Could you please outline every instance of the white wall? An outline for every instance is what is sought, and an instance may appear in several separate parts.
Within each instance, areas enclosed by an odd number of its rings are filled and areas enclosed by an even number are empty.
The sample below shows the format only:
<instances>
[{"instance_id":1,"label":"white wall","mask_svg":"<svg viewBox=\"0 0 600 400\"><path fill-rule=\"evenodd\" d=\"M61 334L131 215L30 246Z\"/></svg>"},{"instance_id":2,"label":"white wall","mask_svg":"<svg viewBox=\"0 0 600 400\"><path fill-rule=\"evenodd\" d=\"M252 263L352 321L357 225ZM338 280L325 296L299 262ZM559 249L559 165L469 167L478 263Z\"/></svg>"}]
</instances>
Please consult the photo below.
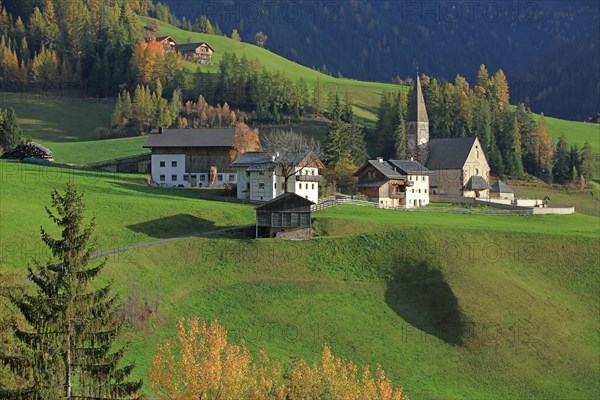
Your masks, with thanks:
<instances>
[{"instance_id":1,"label":"white wall","mask_svg":"<svg viewBox=\"0 0 600 400\"><path fill-rule=\"evenodd\" d=\"M253 201L269 201L285 193L284 184L284 179L280 171L263 171L263 175L258 171L251 171L249 178L244 167L237 170L237 183L238 181L237 194L238 198L243 199L247 198L245 191L249 182L250 190L249 200ZM319 182L296 182L296 178L293 174L288 180L288 192L295 193L316 203L318 202L319 186ZM318 168L296 168L296 174L313 175L318 176Z\"/></svg>"},{"instance_id":2,"label":"white wall","mask_svg":"<svg viewBox=\"0 0 600 400\"><path fill-rule=\"evenodd\" d=\"M406 207L411 208L422 206L429 204L429 181L430 177L427 175L408 175L408 181L413 181L414 185L411 187L406 186L406 195L405 193Z\"/></svg>"},{"instance_id":3,"label":"white wall","mask_svg":"<svg viewBox=\"0 0 600 400\"><path fill-rule=\"evenodd\" d=\"M153 154L151 160L151 174L153 182L154 182L160 185L169 186L175 186L182 185L187 187L191 186L189 182L184 180L185 170L185 155L181 154ZM172 180L173 176L175 176L176 180ZM176 166L172 166L174 162Z\"/></svg>"}]
</instances>

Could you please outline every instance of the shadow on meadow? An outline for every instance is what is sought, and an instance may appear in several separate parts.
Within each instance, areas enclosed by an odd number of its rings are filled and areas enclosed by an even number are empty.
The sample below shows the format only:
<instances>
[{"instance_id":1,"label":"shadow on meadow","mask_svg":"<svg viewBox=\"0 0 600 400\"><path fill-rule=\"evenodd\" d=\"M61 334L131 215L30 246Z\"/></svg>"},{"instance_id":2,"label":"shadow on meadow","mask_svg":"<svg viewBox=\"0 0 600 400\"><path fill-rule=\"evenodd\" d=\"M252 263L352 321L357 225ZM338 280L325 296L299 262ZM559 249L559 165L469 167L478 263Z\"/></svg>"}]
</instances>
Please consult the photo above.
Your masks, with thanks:
<instances>
[{"instance_id":1,"label":"shadow on meadow","mask_svg":"<svg viewBox=\"0 0 600 400\"><path fill-rule=\"evenodd\" d=\"M466 339L468 323L462 313L458 300L440 270L434 267L427 262L403 265L394 275L387 285L385 296L385 300L389 307L408 323L425 333L432 335L452 345L462 345Z\"/></svg>"},{"instance_id":2,"label":"shadow on meadow","mask_svg":"<svg viewBox=\"0 0 600 400\"><path fill-rule=\"evenodd\" d=\"M151 237L163 239L219 229L224 227L218 226L212 221L194 216L189 214L178 214L126 226L130 230L137 233L141 233Z\"/></svg>"}]
</instances>

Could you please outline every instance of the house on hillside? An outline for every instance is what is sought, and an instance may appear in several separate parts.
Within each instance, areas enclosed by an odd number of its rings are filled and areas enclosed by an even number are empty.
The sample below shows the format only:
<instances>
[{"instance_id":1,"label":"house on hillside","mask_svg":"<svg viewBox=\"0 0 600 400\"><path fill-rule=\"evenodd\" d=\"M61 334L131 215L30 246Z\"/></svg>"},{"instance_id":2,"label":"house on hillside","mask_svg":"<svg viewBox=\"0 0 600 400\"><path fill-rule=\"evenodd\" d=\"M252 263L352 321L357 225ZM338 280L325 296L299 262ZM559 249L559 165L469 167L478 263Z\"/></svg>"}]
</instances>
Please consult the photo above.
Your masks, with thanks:
<instances>
[{"instance_id":1,"label":"house on hillside","mask_svg":"<svg viewBox=\"0 0 600 400\"><path fill-rule=\"evenodd\" d=\"M148 38L147 37L146 42L155 41L163 45L165 52L171 52L175 51L175 46L178 44L169 36L157 36L159 37L152 38Z\"/></svg>"},{"instance_id":2,"label":"house on hillside","mask_svg":"<svg viewBox=\"0 0 600 400\"><path fill-rule=\"evenodd\" d=\"M376 202L382 207L400 207L411 208L424 206L429 204L429 180L432 172L421 164L411 160L394 160L384 161L382 157L375 160L369 160L354 174L358 179L358 189L360 193L368 197L370 201Z\"/></svg>"},{"instance_id":3,"label":"house on hillside","mask_svg":"<svg viewBox=\"0 0 600 400\"><path fill-rule=\"evenodd\" d=\"M153 182L163 186L194 187L221 186L237 184L237 172L230 167L234 150L234 142L235 128L194 129L167 129L159 128L152 131L149 135L143 147L151 149L151 176Z\"/></svg>"},{"instance_id":4,"label":"house on hillside","mask_svg":"<svg viewBox=\"0 0 600 400\"><path fill-rule=\"evenodd\" d=\"M493 199L510 199L510 200L514 199L515 195L514 191L510 188L507 184L500 180L492 185L489 191L489 197Z\"/></svg>"},{"instance_id":5,"label":"house on hillside","mask_svg":"<svg viewBox=\"0 0 600 400\"><path fill-rule=\"evenodd\" d=\"M287 161L263 152L247 152L241 155L236 161L231 164L231 168L237 170L237 198L255 202L270 201L285 193L292 193L316 203L319 196L319 183L322 179L319 170L324 168L324 164L310 151L291 156Z\"/></svg>"},{"instance_id":6,"label":"house on hillside","mask_svg":"<svg viewBox=\"0 0 600 400\"><path fill-rule=\"evenodd\" d=\"M256 238L265 237L269 238L276 237L292 239L308 239L312 236L311 215L311 207L314 203L307 199L294 193L287 192L266 203L256 207Z\"/></svg>"},{"instance_id":7,"label":"house on hillside","mask_svg":"<svg viewBox=\"0 0 600 400\"><path fill-rule=\"evenodd\" d=\"M214 51L206 42L202 42L198 43L193 43L179 44L174 47L176 52L181 55L184 60L192 61L207 65L212 65L213 63L212 59Z\"/></svg>"},{"instance_id":8,"label":"house on hillside","mask_svg":"<svg viewBox=\"0 0 600 400\"><path fill-rule=\"evenodd\" d=\"M489 166L480 142L476 137L460 138L451 137L447 138L429 139L429 122L423 93L421 87L420 79L417 75L408 108L406 125L407 137L407 156L425 166L433 173L430 184L432 195L442 195L456 197L488 197L489 185Z\"/></svg>"}]
</instances>

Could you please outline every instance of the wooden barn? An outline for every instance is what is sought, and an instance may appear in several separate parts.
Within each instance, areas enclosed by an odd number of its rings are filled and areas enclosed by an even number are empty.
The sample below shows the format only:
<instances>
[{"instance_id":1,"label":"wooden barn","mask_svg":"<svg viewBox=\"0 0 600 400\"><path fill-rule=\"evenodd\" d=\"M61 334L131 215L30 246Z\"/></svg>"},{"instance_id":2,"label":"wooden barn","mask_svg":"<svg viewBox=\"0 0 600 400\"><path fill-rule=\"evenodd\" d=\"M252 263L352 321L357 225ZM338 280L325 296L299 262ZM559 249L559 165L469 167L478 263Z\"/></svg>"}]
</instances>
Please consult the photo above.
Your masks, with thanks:
<instances>
[{"instance_id":1,"label":"wooden barn","mask_svg":"<svg viewBox=\"0 0 600 400\"><path fill-rule=\"evenodd\" d=\"M256 207L256 237L270 238L277 237L291 239L308 239L312 236L311 213L311 206L315 203L294 193L287 192L268 202Z\"/></svg>"}]
</instances>

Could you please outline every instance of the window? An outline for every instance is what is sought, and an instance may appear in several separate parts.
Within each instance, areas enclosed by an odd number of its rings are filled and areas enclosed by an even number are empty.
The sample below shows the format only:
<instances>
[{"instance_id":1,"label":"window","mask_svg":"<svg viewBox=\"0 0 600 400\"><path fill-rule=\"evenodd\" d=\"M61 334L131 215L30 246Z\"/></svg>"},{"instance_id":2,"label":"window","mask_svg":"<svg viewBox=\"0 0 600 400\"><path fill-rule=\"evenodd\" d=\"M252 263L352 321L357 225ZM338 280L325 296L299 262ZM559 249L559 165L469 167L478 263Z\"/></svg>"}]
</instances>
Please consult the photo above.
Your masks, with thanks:
<instances>
[{"instance_id":1,"label":"window","mask_svg":"<svg viewBox=\"0 0 600 400\"><path fill-rule=\"evenodd\" d=\"M189 174L188 176L187 174L183 176L183 180L186 182L190 181L189 180Z\"/></svg>"},{"instance_id":2,"label":"window","mask_svg":"<svg viewBox=\"0 0 600 400\"><path fill-rule=\"evenodd\" d=\"M201 181L205 181L206 179L206 178L205 174L200 174L199 176L199 180Z\"/></svg>"},{"instance_id":3,"label":"window","mask_svg":"<svg viewBox=\"0 0 600 400\"><path fill-rule=\"evenodd\" d=\"M274 183L274 189L277 189L277 183Z\"/></svg>"},{"instance_id":4,"label":"window","mask_svg":"<svg viewBox=\"0 0 600 400\"><path fill-rule=\"evenodd\" d=\"M315 175L315 171L313 170L311 170L311 175Z\"/></svg>"},{"instance_id":5,"label":"window","mask_svg":"<svg viewBox=\"0 0 600 400\"><path fill-rule=\"evenodd\" d=\"M223 181L223 174L218 174L217 177L217 181Z\"/></svg>"},{"instance_id":6,"label":"window","mask_svg":"<svg viewBox=\"0 0 600 400\"><path fill-rule=\"evenodd\" d=\"M315 189L315 185L313 182L312 187L313 191Z\"/></svg>"},{"instance_id":7,"label":"window","mask_svg":"<svg viewBox=\"0 0 600 400\"><path fill-rule=\"evenodd\" d=\"M299 189L302 189L302 183L299 184Z\"/></svg>"},{"instance_id":8,"label":"window","mask_svg":"<svg viewBox=\"0 0 600 400\"><path fill-rule=\"evenodd\" d=\"M235 181L235 175L233 174L229 174L229 181L231 182Z\"/></svg>"},{"instance_id":9,"label":"window","mask_svg":"<svg viewBox=\"0 0 600 400\"><path fill-rule=\"evenodd\" d=\"M422 178L423 182L427 181L426 180L426 178L424 175Z\"/></svg>"},{"instance_id":10,"label":"window","mask_svg":"<svg viewBox=\"0 0 600 400\"><path fill-rule=\"evenodd\" d=\"M418 193L421 193L421 189L418 189Z\"/></svg>"},{"instance_id":11,"label":"window","mask_svg":"<svg viewBox=\"0 0 600 400\"><path fill-rule=\"evenodd\" d=\"M172 161L171 164L172 167L177 167L177 161Z\"/></svg>"},{"instance_id":12,"label":"window","mask_svg":"<svg viewBox=\"0 0 600 400\"><path fill-rule=\"evenodd\" d=\"M160 161L160 167L165 167L165 161Z\"/></svg>"},{"instance_id":13,"label":"window","mask_svg":"<svg viewBox=\"0 0 600 400\"><path fill-rule=\"evenodd\" d=\"M264 175L264 171L259 171L259 175L263 176Z\"/></svg>"},{"instance_id":14,"label":"window","mask_svg":"<svg viewBox=\"0 0 600 400\"><path fill-rule=\"evenodd\" d=\"M250 173L248 170L246 173L246 177L250 177Z\"/></svg>"},{"instance_id":15,"label":"window","mask_svg":"<svg viewBox=\"0 0 600 400\"><path fill-rule=\"evenodd\" d=\"M424 189L424 193L427 193L427 189Z\"/></svg>"},{"instance_id":16,"label":"window","mask_svg":"<svg viewBox=\"0 0 600 400\"><path fill-rule=\"evenodd\" d=\"M171 181L177 181L177 174L176 176L175 174L171 176Z\"/></svg>"},{"instance_id":17,"label":"window","mask_svg":"<svg viewBox=\"0 0 600 400\"><path fill-rule=\"evenodd\" d=\"M159 180L162 182L164 182L166 178L165 175L160 175Z\"/></svg>"},{"instance_id":18,"label":"window","mask_svg":"<svg viewBox=\"0 0 600 400\"><path fill-rule=\"evenodd\" d=\"M259 183L259 189L264 189L265 187L264 183Z\"/></svg>"}]
</instances>

